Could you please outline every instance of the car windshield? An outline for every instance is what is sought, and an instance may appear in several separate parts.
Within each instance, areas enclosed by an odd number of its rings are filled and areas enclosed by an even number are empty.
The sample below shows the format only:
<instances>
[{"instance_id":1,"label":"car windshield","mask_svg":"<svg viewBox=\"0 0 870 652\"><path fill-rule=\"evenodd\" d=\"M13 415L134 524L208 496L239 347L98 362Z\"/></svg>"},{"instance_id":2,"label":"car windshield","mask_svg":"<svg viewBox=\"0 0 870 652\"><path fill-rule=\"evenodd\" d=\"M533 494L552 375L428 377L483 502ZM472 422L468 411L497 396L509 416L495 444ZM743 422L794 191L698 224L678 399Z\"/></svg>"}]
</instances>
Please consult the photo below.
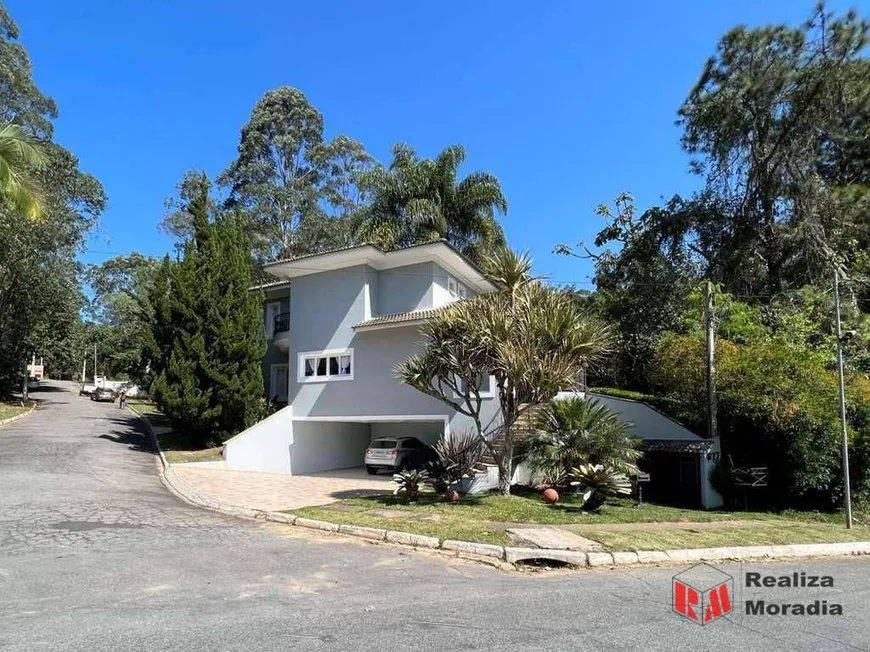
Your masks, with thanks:
<instances>
[{"instance_id":1,"label":"car windshield","mask_svg":"<svg viewBox=\"0 0 870 652\"><path fill-rule=\"evenodd\" d=\"M376 440L371 443L370 448L375 449L391 449L396 448L397 442L396 440Z\"/></svg>"}]
</instances>

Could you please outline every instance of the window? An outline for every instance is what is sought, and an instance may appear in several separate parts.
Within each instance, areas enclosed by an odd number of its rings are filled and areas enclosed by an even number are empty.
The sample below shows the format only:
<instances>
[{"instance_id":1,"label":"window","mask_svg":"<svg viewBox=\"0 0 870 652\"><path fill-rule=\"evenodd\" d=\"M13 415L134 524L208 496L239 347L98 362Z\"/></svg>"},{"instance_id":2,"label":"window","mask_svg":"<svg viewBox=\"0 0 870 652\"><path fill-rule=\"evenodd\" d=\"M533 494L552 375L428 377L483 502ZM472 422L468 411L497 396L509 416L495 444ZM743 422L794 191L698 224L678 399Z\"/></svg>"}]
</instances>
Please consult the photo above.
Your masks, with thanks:
<instances>
[{"instance_id":1,"label":"window","mask_svg":"<svg viewBox=\"0 0 870 652\"><path fill-rule=\"evenodd\" d=\"M494 396L495 381L494 377L483 372L479 372L477 378L477 385L479 392L480 398L493 398ZM459 378L457 380L457 387L462 391L464 383L463 379Z\"/></svg>"},{"instance_id":2,"label":"window","mask_svg":"<svg viewBox=\"0 0 870 652\"><path fill-rule=\"evenodd\" d=\"M466 287L461 283L452 277L448 277L448 294L455 300L461 300L466 298L467 294Z\"/></svg>"},{"instance_id":3,"label":"window","mask_svg":"<svg viewBox=\"0 0 870 652\"><path fill-rule=\"evenodd\" d=\"M298 378L299 382L315 382L337 380L353 380L353 348L345 350L330 350L319 352L308 352L299 354L299 363Z\"/></svg>"},{"instance_id":4,"label":"window","mask_svg":"<svg viewBox=\"0 0 870 652\"><path fill-rule=\"evenodd\" d=\"M275 318L280 312L280 302L270 302L265 304L265 321L264 326L267 337L271 340L274 336L274 330Z\"/></svg>"}]
</instances>

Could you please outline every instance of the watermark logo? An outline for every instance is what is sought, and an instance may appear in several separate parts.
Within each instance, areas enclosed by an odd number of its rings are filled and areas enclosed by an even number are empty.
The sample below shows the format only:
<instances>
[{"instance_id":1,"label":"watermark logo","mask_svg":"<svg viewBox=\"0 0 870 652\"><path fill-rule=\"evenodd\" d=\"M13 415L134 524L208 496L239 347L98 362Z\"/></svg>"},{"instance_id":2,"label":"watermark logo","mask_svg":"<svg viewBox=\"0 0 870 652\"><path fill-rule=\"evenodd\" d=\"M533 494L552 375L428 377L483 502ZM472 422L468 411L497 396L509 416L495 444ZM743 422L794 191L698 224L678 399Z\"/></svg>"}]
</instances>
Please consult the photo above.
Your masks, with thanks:
<instances>
[{"instance_id":1,"label":"watermark logo","mask_svg":"<svg viewBox=\"0 0 870 652\"><path fill-rule=\"evenodd\" d=\"M702 626L733 612L734 581L732 576L706 563L700 563L672 578L672 606L675 613Z\"/></svg>"}]
</instances>

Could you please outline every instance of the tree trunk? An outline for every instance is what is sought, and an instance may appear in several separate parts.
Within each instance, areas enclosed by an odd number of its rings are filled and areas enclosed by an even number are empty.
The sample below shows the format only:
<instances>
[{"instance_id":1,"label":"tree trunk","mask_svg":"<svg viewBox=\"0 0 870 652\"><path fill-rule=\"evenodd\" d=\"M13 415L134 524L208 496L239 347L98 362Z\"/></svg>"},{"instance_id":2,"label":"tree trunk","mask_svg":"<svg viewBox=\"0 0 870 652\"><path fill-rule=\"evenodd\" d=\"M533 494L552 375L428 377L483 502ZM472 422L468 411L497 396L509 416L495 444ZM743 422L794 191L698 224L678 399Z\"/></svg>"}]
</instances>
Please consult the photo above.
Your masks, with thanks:
<instances>
[{"instance_id":1,"label":"tree trunk","mask_svg":"<svg viewBox=\"0 0 870 652\"><path fill-rule=\"evenodd\" d=\"M509 495L513 472L513 463L512 459L513 449L512 433L510 429L505 432L504 443L504 448L502 452L501 457L498 461L499 471L499 483L498 487L500 495Z\"/></svg>"}]
</instances>

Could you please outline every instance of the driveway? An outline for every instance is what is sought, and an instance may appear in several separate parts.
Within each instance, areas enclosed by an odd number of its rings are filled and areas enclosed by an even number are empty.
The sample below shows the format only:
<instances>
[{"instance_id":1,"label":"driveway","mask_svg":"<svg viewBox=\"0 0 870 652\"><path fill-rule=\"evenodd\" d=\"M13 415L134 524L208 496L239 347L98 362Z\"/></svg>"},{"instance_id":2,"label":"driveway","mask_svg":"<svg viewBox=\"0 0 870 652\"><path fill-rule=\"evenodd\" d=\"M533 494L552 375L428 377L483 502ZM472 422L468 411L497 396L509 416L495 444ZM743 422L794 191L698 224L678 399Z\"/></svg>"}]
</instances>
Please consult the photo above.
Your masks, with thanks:
<instances>
[{"instance_id":1,"label":"driveway","mask_svg":"<svg viewBox=\"0 0 870 652\"><path fill-rule=\"evenodd\" d=\"M0 648L5 652L155 650L503 650L854 650L870 650L870 560L860 558L749 566L721 565L740 585L741 572L752 569L783 576L802 571L833 576L835 587L824 589L755 589L754 597L790 603L818 598L844 604L844 616L767 617L743 615L740 601L732 618L701 627L678 618L670 608L671 575L682 569L652 568L537 574L508 573L483 565L402 548L298 531L291 527L237 520L188 506L167 493L157 478L155 457L137 418L109 404L96 404L73 394L70 387L53 383L37 396L44 401L38 412L0 429ZM748 589L740 589L738 600L748 598Z\"/></svg>"},{"instance_id":2,"label":"driveway","mask_svg":"<svg viewBox=\"0 0 870 652\"><path fill-rule=\"evenodd\" d=\"M175 476L197 492L225 505L272 511L290 510L308 506L327 504L345 498L386 494L393 491L392 475L382 474L375 476L368 475L363 467L292 476L285 474L226 470L193 463L173 464Z\"/></svg>"}]
</instances>

